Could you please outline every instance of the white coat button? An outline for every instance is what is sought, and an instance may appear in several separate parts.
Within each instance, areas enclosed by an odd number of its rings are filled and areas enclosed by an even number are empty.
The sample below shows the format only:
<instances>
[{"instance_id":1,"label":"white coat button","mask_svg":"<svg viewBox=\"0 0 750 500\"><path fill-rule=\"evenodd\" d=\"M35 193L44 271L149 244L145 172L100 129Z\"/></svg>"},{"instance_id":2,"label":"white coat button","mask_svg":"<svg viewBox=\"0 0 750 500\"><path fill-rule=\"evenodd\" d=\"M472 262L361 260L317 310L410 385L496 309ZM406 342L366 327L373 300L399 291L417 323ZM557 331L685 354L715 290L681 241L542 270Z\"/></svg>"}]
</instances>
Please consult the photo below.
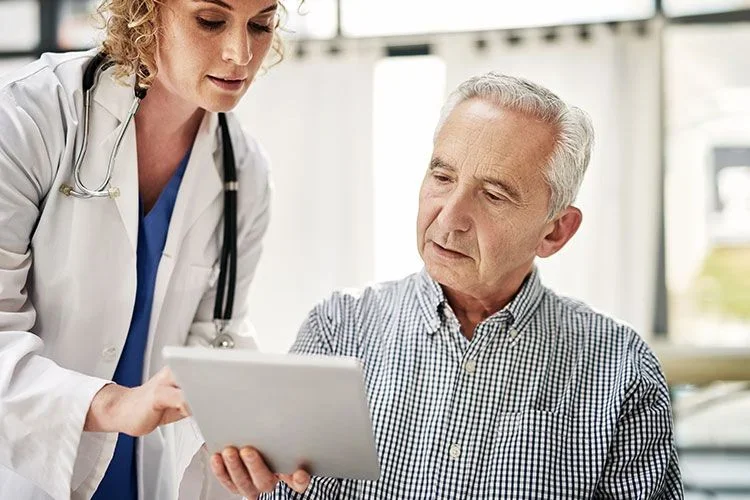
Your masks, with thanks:
<instances>
[{"instance_id":1,"label":"white coat button","mask_svg":"<svg viewBox=\"0 0 750 500\"><path fill-rule=\"evenodd\" d=\"M461 449L460 445L456 444L452 444L449 449L449 454L451 458L456 459L460 457L461 453Z\"/></svg>"},{"instance_id":2,"label":"white coat button","mask_svg":"<svg viewBox=\"0 0 750 500\"><path fill-rule=\"evenodd\" d=\"M103 350L101 354L102 358L106 361L113 361L116 359L118 351L116 347L108 347Z\"/></svg>"},{"instance_id":3,"label":"white coat button","mask_svg":"<svg viewBox=\"0 0 750 500\"><path fill-rule=\"evenodd\" d=\"M476 361L472 359L468 360L464 363L464 370L469 374L471 374L475 373L476 369Z\"/></svg>"}]
</instances>

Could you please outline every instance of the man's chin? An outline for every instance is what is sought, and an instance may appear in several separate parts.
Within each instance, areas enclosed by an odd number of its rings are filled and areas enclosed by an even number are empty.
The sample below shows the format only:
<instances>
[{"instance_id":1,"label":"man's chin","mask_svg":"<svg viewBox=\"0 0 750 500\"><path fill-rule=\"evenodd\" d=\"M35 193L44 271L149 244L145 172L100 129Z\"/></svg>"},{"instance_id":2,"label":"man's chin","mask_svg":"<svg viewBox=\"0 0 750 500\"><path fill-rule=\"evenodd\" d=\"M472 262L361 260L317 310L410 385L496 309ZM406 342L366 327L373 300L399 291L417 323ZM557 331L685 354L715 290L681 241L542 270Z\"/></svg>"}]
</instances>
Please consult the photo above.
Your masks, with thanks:
<instances>
[{"instance_id":1,"label":"man's chin","mask_svg":"<svg viewBox=\"0 0 750 500\"><path fill-rule=\"evenodd\" d=\"M454 288L460 288L460 284L465 278L467 273L461 271L464 266L458 264L451 265L447 263L429 260L425 260L425 268L430 277L441 284Z\"/></svg>"}]
</instances>

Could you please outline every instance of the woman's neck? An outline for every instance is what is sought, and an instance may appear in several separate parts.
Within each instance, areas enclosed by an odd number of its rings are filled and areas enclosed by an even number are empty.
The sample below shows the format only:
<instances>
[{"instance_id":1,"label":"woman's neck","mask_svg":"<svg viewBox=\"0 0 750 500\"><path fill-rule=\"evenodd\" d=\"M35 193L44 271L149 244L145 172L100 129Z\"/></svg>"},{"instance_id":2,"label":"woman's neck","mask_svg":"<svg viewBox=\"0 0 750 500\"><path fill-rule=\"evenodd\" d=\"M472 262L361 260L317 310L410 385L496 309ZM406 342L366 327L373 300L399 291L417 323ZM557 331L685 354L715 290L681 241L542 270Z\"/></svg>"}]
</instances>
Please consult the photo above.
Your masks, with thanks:
<instances>
[{"instance_id":1,"label":"woman's neck","mask_svg":"<svg viewBox=\"0 0 750 500\"><path fill-rule=\"evenodd\" d=\"M178 98L155 82L143 100L135 117L139 190L144 209L148 213L179 166L182 159L195 140L205 111Z\"/></svg>"},{"instance_id":2,"label":"woman's neck","mask_svg":"<svg viewBox=\"0 0 750 500\"><path fill-rule=\"evenodd\" d=\"M163 145L169 144L177 146L184 151L194 140L203 118L205 110L187 102L171 93L156 80L141 103L135 119L139 138L144 138L150 143L157 143L159 148Z\"/></svg>"}]
</instances>

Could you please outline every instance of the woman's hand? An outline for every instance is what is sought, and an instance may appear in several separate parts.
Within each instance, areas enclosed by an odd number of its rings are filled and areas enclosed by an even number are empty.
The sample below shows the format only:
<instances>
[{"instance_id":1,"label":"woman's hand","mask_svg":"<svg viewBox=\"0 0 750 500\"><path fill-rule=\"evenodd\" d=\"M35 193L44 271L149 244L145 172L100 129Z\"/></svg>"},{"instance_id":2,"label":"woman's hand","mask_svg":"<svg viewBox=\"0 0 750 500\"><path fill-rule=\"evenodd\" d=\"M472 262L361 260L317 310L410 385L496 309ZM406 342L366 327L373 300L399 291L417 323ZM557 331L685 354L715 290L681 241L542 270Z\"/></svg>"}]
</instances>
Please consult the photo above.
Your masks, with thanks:
<instances>
[{"instance_id":1,"label":"woman's hand","mask_svg":"<svg viewBox=\"0 0 750 500\"><path fill-rule=\"evenodd\" d=\"M240 494L252 500L257 499L261 493L273 491L279 481L282 481L298 493L304 493L312 480L310 476L306 471L299 469L292 474L275 474L269 470L261 454L255 449L251 447L244 447L240 450L234 447L226 447L221 454L215 453L211 458L211 468L216 477L227 490L235 494Z\"/></svg>"},{"instance_id":2,"label":"woman's hand","mask_svg":"<svg viewBox=\"0 0 750 500\"><path fill-rule=\"evenodd\" d=\"M96 394L89 408L84 427L84 431L105 432L120 432L136 437L148 434L159 426L177 421L190 415L189 409L181 391L178 387L169 368L165 367L142 385L134 388L129 388L113 384L106 385Z\"/></svg>"}]
</instances>

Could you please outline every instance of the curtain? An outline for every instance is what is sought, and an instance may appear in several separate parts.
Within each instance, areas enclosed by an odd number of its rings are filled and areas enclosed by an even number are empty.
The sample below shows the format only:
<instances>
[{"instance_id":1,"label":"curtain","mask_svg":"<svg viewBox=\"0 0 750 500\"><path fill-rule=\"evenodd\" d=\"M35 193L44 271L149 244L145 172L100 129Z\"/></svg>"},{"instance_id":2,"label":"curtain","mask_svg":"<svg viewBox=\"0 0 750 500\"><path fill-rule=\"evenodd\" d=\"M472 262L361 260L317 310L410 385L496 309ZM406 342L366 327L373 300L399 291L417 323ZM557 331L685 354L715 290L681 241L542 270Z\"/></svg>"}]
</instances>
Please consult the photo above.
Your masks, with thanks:
<instances>
[{"instance_id":1,"label":"curtain","mask_svg":"<svg viewBox=\"0 0 750 500\"><path fill-rule=\"evenodd\" d=\"M256 80L235 112L249 133L259 140L271 158L273 189L270 226L265 241L263 255L250 293L251 315L261 349L284 352L294 338L309 309L335 289L356 286L372 279L373 258L372 209L372 119L373 69L380 52L352 41L339 45L340 53L329 53L330 43L306 43L305 54L300 57L295 46L288 47L286 60Z\"/></svg>"}]
</instances>

